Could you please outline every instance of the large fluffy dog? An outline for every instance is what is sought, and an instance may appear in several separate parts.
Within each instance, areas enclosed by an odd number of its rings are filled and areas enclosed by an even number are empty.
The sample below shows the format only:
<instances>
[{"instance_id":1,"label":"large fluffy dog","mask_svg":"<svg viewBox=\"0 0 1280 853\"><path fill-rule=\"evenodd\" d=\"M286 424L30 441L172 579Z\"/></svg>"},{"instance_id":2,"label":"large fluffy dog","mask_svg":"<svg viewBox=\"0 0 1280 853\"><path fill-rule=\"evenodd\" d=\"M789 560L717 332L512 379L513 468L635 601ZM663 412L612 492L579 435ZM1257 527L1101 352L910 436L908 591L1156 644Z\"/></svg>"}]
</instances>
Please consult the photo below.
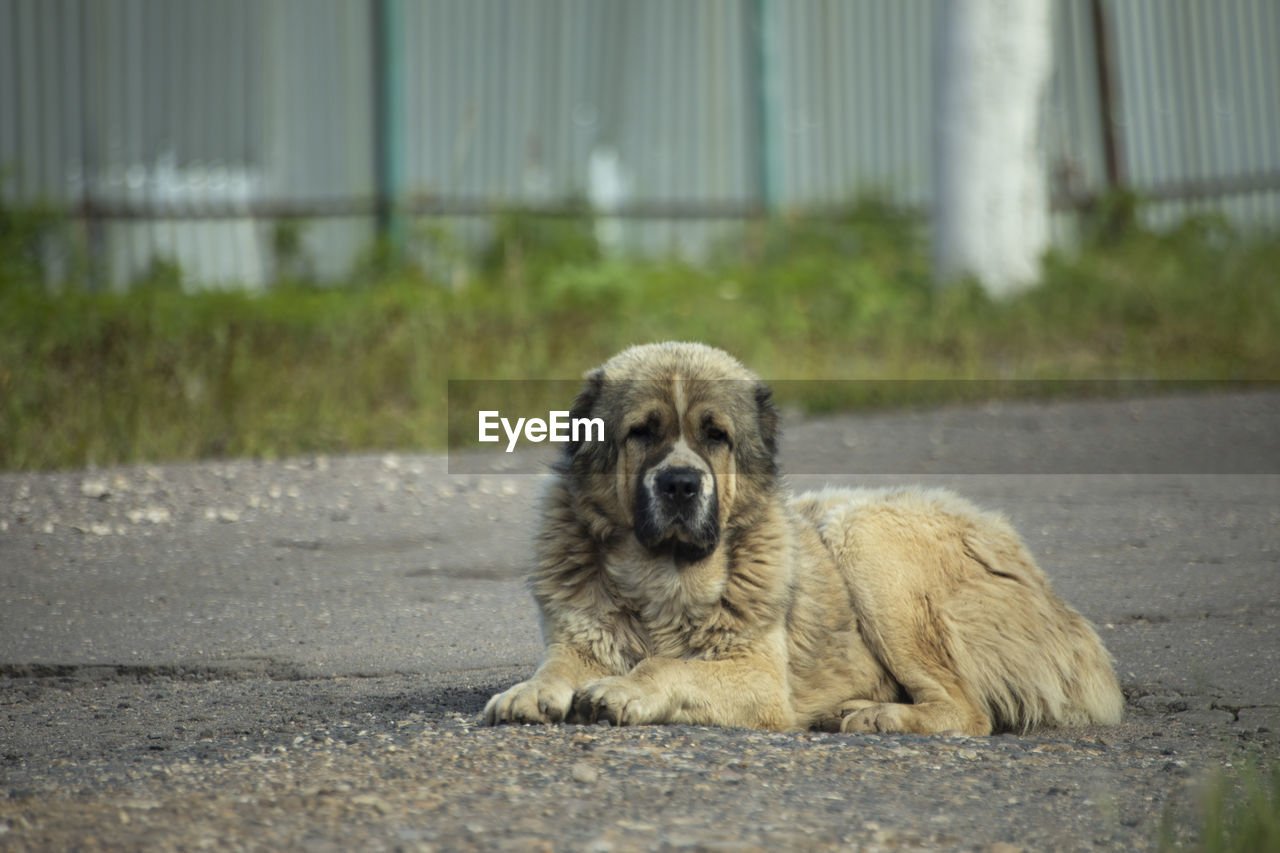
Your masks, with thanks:
<instances>
[{"instance_id":1,"label":"large fluffy dog","mask_svg":"<svg viewBox=\"0 0 1280 853\"><path fill-rule=\"evenodd\" d=\"M929 733L955 730L975 734L1047 724L1114 723L1121 717L1123 700L1106 651L1088 621L1055 595L1019 537L1001 517L977 509L949 492L832 490L790 497L781 488L774 463L779 417L759 379L726 353L702 345L672 343L629 348L590 374L571 415L605 419L606 440L570 445L546 503L531 586L542 617L546 656L533 677L492 698L483 712L487 723L609 720L615 724L686 723L765 728Z\"/></svg>"}]
</instances>

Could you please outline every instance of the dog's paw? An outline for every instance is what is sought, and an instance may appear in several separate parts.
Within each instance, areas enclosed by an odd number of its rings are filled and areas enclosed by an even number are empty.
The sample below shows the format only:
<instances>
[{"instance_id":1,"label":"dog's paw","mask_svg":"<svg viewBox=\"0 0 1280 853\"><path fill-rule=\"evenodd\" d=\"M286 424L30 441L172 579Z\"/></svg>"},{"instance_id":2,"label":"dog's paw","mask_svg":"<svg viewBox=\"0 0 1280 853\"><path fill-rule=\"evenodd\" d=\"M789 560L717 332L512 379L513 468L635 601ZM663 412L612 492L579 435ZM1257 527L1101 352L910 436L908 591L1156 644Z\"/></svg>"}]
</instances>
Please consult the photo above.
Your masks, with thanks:
<instances>
[{"instance_id":1,"label":"dog's paw","mask_svg":"<svg viewBox=\"0 0 1280 853\"><path fill-rule=\"evenodd\" d=\"M848 699L839 705L836 712L838 717L843 720L856 712L882 704L874 701L861 699Z\"/></svg>"},{"instance_id":2,"label":"dog's paw","mask_svg":"<svg viewBox=\"0 0 1280 853\"><path fill-rule=\"evenodd\" d=\"M908 731L903 713L908 710L907 706L895 703L877 703L864 700L852 700L841 706L841 731L847 733L887 733Z\"/></svg>"},{"instance_id":3,"label":"dog's paw","mask_svg":"<svg viewBox=\"0 0 1280 853\"><path fill-rule=\"evenodd\" d=\"M572 685L562 679L539 679L535 678L517 684L507 690L492 697L484 708L483 719L487 725L496 725L504 723L558 723L564 721L571 708L574 694Z\"/></svg>"},{"instance_id":4,"label":"dog's paw","mask_svg":"<svg viewBox=\"0 0 1280 853\"><path fill-rule=\"evenodd\" d=\"M615 725L635 725L664 722L662 712L663 702L639 679L629 676L611 676L588 682L576 692L573 699L574 713L577 721L588 724L605 721Z\"/></svg>"},{"instance_id":5,"label":"dog's paw","mask_svg":"<svg viewBox=\"0 0 1280 853\"><path fill-rule=\"evenodd\" d=\"M860 700L852 700L841 705L842 716L841 732L929 734L962 734L983 736L991 733L992 726L989 718L977 712L965 713L963 708L955 704L938 702L917 705L894 703L873 703Z\"/></svg>"}]
</instances>

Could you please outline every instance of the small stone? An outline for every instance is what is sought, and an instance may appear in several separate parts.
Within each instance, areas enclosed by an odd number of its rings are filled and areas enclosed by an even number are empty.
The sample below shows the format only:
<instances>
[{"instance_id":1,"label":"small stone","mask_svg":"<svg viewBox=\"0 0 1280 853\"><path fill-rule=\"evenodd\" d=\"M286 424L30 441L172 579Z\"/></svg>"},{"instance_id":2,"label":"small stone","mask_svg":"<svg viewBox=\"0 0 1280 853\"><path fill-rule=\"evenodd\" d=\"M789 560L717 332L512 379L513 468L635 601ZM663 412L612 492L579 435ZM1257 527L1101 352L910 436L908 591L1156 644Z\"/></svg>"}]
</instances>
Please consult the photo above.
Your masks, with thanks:
<instances>
[{"instance_id":1,"label":"small stone","mask_svg":"<svg viewBox=\"0 0 1280 853\"><path fill-rule=\"evenodd\" d=\"M105 479L97 478L88 478L81 483L80 491L84 496L95 499L103 499L107 497L111 494L110 486Z\"/></svg>"},{"instance_id":2,"label":"small stone","mask_svg":"<svg viewBox=\"0 0 1280 853\"><path fill-rule=\"evenodd\" d=\"M129 511L128 516L130 522L134 524L145 522L152 524L159 524L171 522L171 511L165 507L153 505Z\"/></svg>"},{"instance_id":3,"label":"small stone","mask_svg":"<svg viewBox=\"0 0 1280 853\"><path fill-rule=\"evenodd\" d=\"M362 794L351 797L351 803L355 805L370 807L379 813L384 815L390 813L392 809L391 805L383 798L373 794Z\"/></svg>"},{"instance_id":4,"label":"small stone","mask_svg":"<svg viewBox=\"0 0 1280 853\"><path fill-rule=\"evenodd\" d=\"M593 785L599 780L599 773L595 768L582 762L579 762L574 764L571 770L571 778L577 783L584 785Z\"/></svg>"}]
</instances>

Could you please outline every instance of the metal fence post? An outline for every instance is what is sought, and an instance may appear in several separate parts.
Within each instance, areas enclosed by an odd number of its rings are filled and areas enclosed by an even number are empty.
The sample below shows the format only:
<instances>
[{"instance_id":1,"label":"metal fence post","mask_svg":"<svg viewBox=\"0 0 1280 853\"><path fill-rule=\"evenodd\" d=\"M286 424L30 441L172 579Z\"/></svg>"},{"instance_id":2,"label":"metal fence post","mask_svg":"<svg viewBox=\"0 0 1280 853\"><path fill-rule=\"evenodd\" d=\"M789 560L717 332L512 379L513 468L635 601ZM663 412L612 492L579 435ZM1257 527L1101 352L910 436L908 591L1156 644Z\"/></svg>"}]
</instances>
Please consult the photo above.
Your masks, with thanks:
<instances>
[{"instance_id":1,"label":"metal fence post","mask_svg":"<svg viewBox=\"0 0 1280 853\"><path fill-rule=\"evenodd\" d=\"M779 178L778 115L776 27L776 13L770 0L753 0L747 26L750 84L750 90L754 98L754 125L751 129L754 137L756 169L755 183L759 194L758 202L766 213L774 212L777 203Z\"/></svg>"},{"instance_id":2,"label":"metal fence post","mask_svg":"<svg viewBox=\"0 0 1280 853\"><path fill-rule=\"evenodd\" d=\"M405 239L404 205L405 187L405 161L404 64L403 37L404 28L402 0L372 0L372 34L374 125L374 147L377 223L379 233L396 257L403 251Z\"/></svg>"},{"instance_id":3,"label":"metal fence post","mask_svg":"<svg viewBox=\"0 0 1280 853\"><path fill-rule=\"evenodd\" d=\"M1096 61L1096 68L1105 175L1108 191L1116 191L1125 183L1124 164L1115 125L1115 82L1112 70L1112 60L1106 12L1102 0L1091 0L1091 23Z\"/></svg>"}]
</instances>

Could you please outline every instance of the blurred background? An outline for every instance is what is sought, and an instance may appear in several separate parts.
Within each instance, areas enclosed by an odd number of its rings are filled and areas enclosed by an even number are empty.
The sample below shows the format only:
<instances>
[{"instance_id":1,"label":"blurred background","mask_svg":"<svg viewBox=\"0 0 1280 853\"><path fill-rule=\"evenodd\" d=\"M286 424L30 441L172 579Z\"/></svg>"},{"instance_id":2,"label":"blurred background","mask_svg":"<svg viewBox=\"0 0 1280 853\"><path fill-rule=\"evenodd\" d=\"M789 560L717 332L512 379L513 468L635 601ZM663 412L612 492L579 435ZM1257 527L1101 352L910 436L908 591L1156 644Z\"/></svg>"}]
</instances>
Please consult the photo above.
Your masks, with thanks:
<instances>
[{"instance_id":1,"label":"blurred background","mask_svg":"<svg viewBox=\"0 0 1280 853\"><path fill-rule=\"evenodd\" d=\"M1274 380L1280 363L1273 329L1280 327L1280 7L1272 0L1045 0L1045 84L1027 146L1047 226L1031 278L1006 295L974 268L939 276L940 190L950 81L976 62L956 64L959 5L929 0L642 0L0 0L0 467L22 469L231 454L269 455L443 445L447 379L571 378L629 342L684 336L727 347L771 379L1013 379L1040 395L1061 379ZM815 410L992 393L992 385L880 384L797 387L794 406ZM997 69L1022 36L989 45ZM979 188L989 178L980 167L960 176Z\"/></svg>"}]
</instances>

